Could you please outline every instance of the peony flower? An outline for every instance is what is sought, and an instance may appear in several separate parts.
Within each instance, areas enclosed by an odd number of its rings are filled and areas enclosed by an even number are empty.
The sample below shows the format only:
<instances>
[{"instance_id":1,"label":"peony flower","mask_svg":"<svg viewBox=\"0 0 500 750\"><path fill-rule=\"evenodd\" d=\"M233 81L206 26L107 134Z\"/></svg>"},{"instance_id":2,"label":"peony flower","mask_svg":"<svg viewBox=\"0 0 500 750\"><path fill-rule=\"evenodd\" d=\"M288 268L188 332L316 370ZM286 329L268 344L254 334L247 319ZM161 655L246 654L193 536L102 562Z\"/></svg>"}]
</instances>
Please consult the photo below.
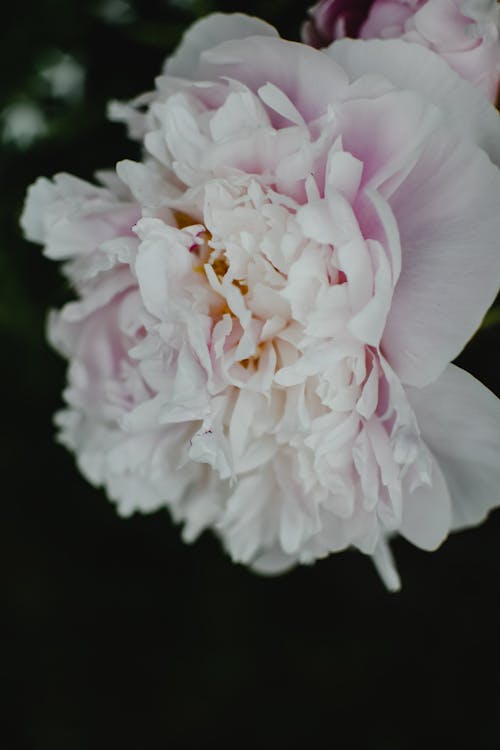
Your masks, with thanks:
<instances>
[{"instance_id":1,"label":"peony flower","mask_svg":"<svg viewBox=\"0 0 500 750\"><path fill-rule=\"evenodd\" d=\"M95 187L64 174L30 188L22 222L27 237L44 245L47 257L61 260L78 297L49 319L49 339L69 361L66 409L57 416L60 440L75 453L81 471L94 485L103 486L122 514L168 507L190 541L206 528L213 528L234 560L271 574L353 546L372 557L389 589L400 586L387 541L396 532L423 549L436 549L452 529L478 524L499 501L500 408L495 396L467 373L450 364L480 324L499 287L500 129L496 112L486 99L425 47L398 41L340 41L324 51L282 40L271 26L248 16L215 14L193 25L167 64L154 93L111 107L111 117L125 121L144 146L143 162L123 161Z\"/></svg>"},{"instance_id":2,"label":"peony flower","mask_svg":"<svg viewBox=\"0 0 500 750\"><path fill-rule=\"evenodd\" d=\"M480 88L492 102L496 101L500 78L499 9L496 0L321 0L309 10L311 18L303 24L302 35L305 42L319 48L328 46L334 40L348 36L366 39L383 39L398 38L425 46L438 54L461 76Z\"/></svg>"}]
</instances>

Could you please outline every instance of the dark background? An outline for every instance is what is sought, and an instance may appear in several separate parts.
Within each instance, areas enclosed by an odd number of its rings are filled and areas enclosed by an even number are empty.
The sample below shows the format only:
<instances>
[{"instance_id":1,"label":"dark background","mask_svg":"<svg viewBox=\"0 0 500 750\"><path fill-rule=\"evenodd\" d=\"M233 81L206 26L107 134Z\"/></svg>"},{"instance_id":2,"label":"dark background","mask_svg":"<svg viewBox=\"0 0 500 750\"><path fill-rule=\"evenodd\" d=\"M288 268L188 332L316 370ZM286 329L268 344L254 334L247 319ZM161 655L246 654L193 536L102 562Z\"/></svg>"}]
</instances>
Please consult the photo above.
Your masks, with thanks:
<instances>
[{"instance_id":1,"label":"dark background","mask_svg":"<svg viewBox=\"0 0 500 750\"><path fill-rule=\"evenodd\" d=\"M47 307L60 305L67 296L56 265L42 258L40 248L22 241L17 224L26 187L37 177L64 170L91 180L94 170L139 154L120 126L105 121L105 104L111 98L126 99L148 89L163 60L189 23L210 10L243 10L271 20L287 38L295 38L308 3L266 2L123 2L114 3L32 0L2 7L1 84L1 184L0 307L2 395L0 445L2 487L0 539L1 652L0 750L49 750L199 748L218 743L221 747L428 748L450 745L472 748L500 748L500 512L478 529L452 536L436 554L423 553L400 539L393 544L405 588L399 595L387 594L367 558L358 553L343 553L275 579L261 578L230 562L210 534L186 547L165 511L121 521L102 493L91 488L77 473L71 456L53 442L52 413L60 406L65 367L43 340ZM480 332L458 362L499 394L499 325ZM61 53L71 55L86 71L82 96L70 99L54 95L39 71ZM6 134L6 111L21 102L33 103L46 121L46 135L20 144Z\"/></svg>"}]
</instances>

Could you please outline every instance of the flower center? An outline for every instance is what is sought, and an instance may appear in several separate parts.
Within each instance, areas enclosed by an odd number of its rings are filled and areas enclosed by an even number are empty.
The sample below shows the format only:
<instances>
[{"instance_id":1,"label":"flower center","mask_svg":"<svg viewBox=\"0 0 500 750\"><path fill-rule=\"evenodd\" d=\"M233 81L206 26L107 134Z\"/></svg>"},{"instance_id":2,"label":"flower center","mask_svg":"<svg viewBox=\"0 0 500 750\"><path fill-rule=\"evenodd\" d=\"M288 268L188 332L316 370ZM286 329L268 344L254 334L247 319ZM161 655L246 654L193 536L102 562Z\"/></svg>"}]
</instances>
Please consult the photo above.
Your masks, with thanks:
<instances>
[{"instance_id":1,"label":"flower center","mask_svg":"<svg viewBox=\"0 0 500 750\"><path fill-rule=\"evenodd\" d=\"M201 242L194 243L190 249L197 255L201 262L197 265L193 267L193 270L206 276L205 267L207 263L211 265L219 281L222 281L229 268L229 263L223 251L219 251L219 254L214 257L215 250L211 247L212 234L205 227L204 231L200 232L197 236ZM201 223L186 213L179 211L173 212L178 228L181 229ZM233 279L232 284L238 288L243 296L248 293L248 286L243 280Z\"/></svg>"}]
</instances>

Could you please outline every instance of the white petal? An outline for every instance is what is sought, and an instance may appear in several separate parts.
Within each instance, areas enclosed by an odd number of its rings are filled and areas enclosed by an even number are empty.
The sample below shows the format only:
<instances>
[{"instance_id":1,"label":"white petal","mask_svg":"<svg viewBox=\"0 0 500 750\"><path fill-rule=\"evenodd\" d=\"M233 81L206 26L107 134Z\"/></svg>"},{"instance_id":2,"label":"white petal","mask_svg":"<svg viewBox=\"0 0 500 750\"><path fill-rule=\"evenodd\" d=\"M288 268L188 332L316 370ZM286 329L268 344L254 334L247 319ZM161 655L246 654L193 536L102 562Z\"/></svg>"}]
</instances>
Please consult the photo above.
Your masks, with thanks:
<instances>
[{"instance_id":1,"label":"white petal","mask_svg":"<svg viewBox=\"0 0 500 750\"><path fill-rule=\"evenodd\" d=\"M389 591L395 592L401 590L401 581L396 567L393 558L388 541L382 538L379 542L372 556L374 564L383 582Z\"/></svg>"},{"instance_id":2,"label":"white petal","mask_svg":"<svg viewBox=\"0 0 500 750\"><path fill-rule=\"evenodd\" d=\"M327 197L331 189L335 192L340 193L351 204L354 200L360 184L363 172L363 163L347 152L335 150L333 147L329 155L327 163L325 181L325 193Z\"/></svg>"},{"instance_id":3,"label":"white petal","mask_svg":"<svg viewBox=\"0 0 500 750\"><path fill-rule=\"evenodd\" d=\"M297 560L295 556L286 555L279 547L264 553L257 557L251 564L251 568L256 572L262 575L278 575L286 572L292 568L297 564Z\"/></svg>"},{"instance_id":4,"label":"white petal","mask_svg":"<svg viewBox=\"0 0 500 750\"><path fill-rule=\"evenodd\" d=\"M500 504L500 402L494 394L473 377L454 365L450 365L436 382L421 389L407 388L407 395L415 411L423 437L436 458L446 480L452 500L452 524L454 529L476 525L482 522L490 510Z\"/></svg>"},{"instance_id":5,"label":"white petal","mask_svg":"<svg viewBox=\"0 0 500 750\"><path fill-rule=\"evenodd\" d=\"M415 545L425 550L435 550L445 539L451 529L451 501L447 486L439 465L434 459L432 469L431 486L419 486L412 492L405 495L403 499L403 512L400 533Z\"/></svg>"},{"instance_id":6,"label":"white petal","mask_svg":"<svg viewBox=\"0 0 500 750\"><path fill-rule=\"evenodd\" d=\"M273 84L269 82L259 88L257 93L262 101L275 112L287 120L295 125L305 125L304 119L293 103L286 94Z\"/></svg>"}]
</instances>

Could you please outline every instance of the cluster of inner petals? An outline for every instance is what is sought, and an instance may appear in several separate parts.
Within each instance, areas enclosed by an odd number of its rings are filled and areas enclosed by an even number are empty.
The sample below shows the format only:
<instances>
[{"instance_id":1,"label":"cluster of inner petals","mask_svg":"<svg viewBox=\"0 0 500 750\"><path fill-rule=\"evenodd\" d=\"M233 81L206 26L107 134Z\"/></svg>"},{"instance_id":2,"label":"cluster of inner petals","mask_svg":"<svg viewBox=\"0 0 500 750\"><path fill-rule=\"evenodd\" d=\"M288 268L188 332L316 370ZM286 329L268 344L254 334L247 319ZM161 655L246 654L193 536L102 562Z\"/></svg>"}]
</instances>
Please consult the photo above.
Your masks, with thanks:
<instances>
[{"instance_id":1,"label":"cluster of inner petals","mask_svg":"<svg viewBox=\"0 0 500 750\"><path fill-rule=\"evenodd\" d=\"M193 265L193 272L201 274L209 285L207 275L207 267L211 268L220 283L229 269L229 263L224 250L217 250L211 247L212 236L209 230L204 226L196 233L195 242L191 245L190 250L196 259ZM225 297L221 297L220 305L213 306L210 311L213 319L214 325L222 319L224 315L228 315L234 320L236 316ZM172 212L178 229L182 229L199 225L199 221L188 214L181 211L176 210ZM255 353L240 360L239 364L246 369L252 364L254 368L258 366L263 343L258 343ZM243 298L247 295L249 290L247 279L243 278L236 278L230 283L238 289Z\"/></svg>"},{"instance_id":2,"label":"cluster of inner petals","mask_svg":"<svg viewBox=\"0 0 500 750\"><path fill-rule=\"evenodd\" d=\"M340 518L349 519L354 526L365 526L365 540L359 543L369 549L376 535L375 507L388 528L396 528L400 522L402 483L417 485L428 481L428 467L411 414L377 348L364 344L346 331L348 312L339 308L341 322L324 317L317 331L308 322L309 311L300 310L303 299L298 299L295 318L293 295L287 287L298 280L294 266L301 251L297 251L289 265L291 277L285 267L277 268L258 247L249 262L254 262L256 255L279 275L280 292L290 303L289 315L274 336L264 342L258 335L253 353L240 357L238 364L247 371L257 373L265 346L273 347L274 364L267 388L250 396L253 421L234 426L242 416L236 407L239 392L247 389L246 379L223 381L211 395L226 399L225 416L217 423L210 417L201 422L191 443L192 458L197 461L213 461L212 466L223 479L232 476L241 480L247 475L245 468L238 470L238 462L231 468L227 462L213 459L202 445L213 441L216 435L229 437L229 463L235 431L240 429L247 433L243 440L250 454L261 439L271 439L274 446L260 468L265 472L272 471L268 478L269 488L275 481L284 492L283 474L290 474L291 488L295 485L302 497L298 513L309 519L310 526L296 547L284 537L281 544L291 554L299 553L304 561L321 553L321 543L315 551L307 546L307 539L320 524L321 512L330 511ZM242 332L237 312L226 297L223 284L231 268L227 251L198 218L175 210L173 214L178 230L191 230L193 241L190 247L193 273L202 277L207 289L217 293L220 303L209 306L212 320L211 355L215 363L226 350L237 348L238 341L230 335L216 353L215 334L226 318L230 318L232 331ZM297 246L313 260L315 252L327 252L331 260L317 275L322 286L348 289L350 280L336 262L334 245L310 248L306 237L302 237ZM251 308L253 288L247 274L231 280L245 305ZM248 563L251 556L240 555L236 541L232 554ZM228 519L225 526L229 540L236 532ZM294 222L297 213L281 206ZM290 450L298 459L290 463ZM255 430L260 421L267 426ZM265 316L258 324L266 325ZM261 514L264 520L269 509Z\"/></svg>"},{"instance_id":3,"label":"cluster of inner petals","mask_svg":"<svg viewBox=\"0 0 500 750\"><path fill-rule=\"evenodd\" d=\"M113 418L103 433L97 423L91 449L80 461L91 481L104 482L126 515L138 506L149 509L168 503L175 517L184 522L186 537L193 538L206 526L216 526L233 558L254 565L264 551L277 547L290 559L307 562L352 544L371 553L384 529L400 527L403 489L428 482L428 468L413 416L400 385L378 347L377 332L383 321L385 299L395 278L388 254L377 241L364 238L350 203L339 190L355 195L361 172L355 159L345 155L338 139L332 158L331 191L324 199L313 175L306 179L305 194L292 198L274 184L248 174L204 182L167 207L137 220L136 209L126 239L117 236L93 262L115 259L114 278L127 275L117 297L112 286L103 313L102 338L117 355L100 394L106 403L113 394ZM114 327L132 299L142 326L127 331L119 345ZM61 417L62 438L74 450L83 428L70 410ZM331 221L330 210L346 222L349 235L325 241L324 225ZM78 366L91 368L101 345L86 338L88 349ZM337 174L345 174L346 158L354 173L348 187L336 183ZM70 405L78 411L81 401L78 383L71 389ZM108 440L111 447L104 456L92 447ZM105 289L112 278L105 273L95 281ZM82 297L90 297L93 289L82 287Z\"/></svg>"}]
</instances>

